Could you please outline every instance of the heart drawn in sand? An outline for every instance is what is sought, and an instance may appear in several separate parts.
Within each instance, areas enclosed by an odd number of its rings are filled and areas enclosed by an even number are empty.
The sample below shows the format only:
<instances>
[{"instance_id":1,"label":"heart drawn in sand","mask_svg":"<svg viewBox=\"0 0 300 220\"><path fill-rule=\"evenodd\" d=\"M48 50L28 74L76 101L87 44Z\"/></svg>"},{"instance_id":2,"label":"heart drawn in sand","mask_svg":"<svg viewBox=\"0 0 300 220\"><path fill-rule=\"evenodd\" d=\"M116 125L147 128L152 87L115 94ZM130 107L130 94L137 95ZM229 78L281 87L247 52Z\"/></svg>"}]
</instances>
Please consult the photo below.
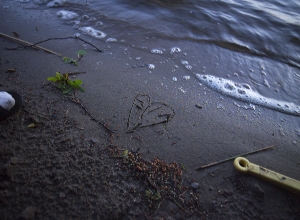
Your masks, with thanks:
<instances>
[{"instance_id":1,"label":"heart drawn in sand","mask_svg":"<svg viewBox=\"0 0 300 220\"><path fill-rule=\"evenodd\" d=\"M129 115L127 127L127 132L133 132L138 129L140 128L154 125L170 121L171 118L174 117L175 113L172 107L165 103L161 102L151 102L150 98L148 95L144 95L138 94L135 98Z\"/></svg>"}]
</instances>

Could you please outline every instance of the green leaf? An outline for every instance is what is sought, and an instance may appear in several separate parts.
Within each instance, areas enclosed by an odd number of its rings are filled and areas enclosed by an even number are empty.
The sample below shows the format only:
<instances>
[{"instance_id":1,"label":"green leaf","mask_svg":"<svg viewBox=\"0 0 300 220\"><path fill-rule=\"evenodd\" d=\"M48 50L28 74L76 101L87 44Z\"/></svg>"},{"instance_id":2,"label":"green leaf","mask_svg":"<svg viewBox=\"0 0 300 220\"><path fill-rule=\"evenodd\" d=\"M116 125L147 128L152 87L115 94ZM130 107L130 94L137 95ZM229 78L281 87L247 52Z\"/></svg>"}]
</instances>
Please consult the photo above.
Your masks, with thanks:
<instances>
[{"instance_id":1,"label":"green leaf","mask_svg":"<svg viewBox=\"0 0 300 220\"><path fill-rule=\"evenodd\" d=\"M59 81L63 79L63 76L58 72L57 71L55 77L48 77L47 80L54 82L55 82Z\"/></svg>"},{"instance_id":2,"label":"green leaf","mask_svg":"<svg viewBox=\"0 0 300 220\"><path fill-rule=\"evenodd\" d=\"M68 57L64 57L63 60L65 63L71 63L72 61L72 59Z\"/></svg>"},{"instance_id":3,"label":"green leaf","mask_svg":"<svg viewBox=\"0 0 300 220\"><path fill-rule=\"evenodd\" d=\"M62 89L66 87L67 84L65 80L60 80L58 81L57 82L57 86Z\"/></svg>"},{"instance_id":4,"label":"green leaf","mask_svg":"<svg viewBox=\"0 0 300 220\"><path fill-rule=\"evenodd\" d=\"M81 56L82 56L87 53L85 52L87 51L81 50L80 50L76 53Z\"/></svg>"},{"instance_id":5,"label":"green leaf","mask_svg":"<svg viewBox=\"0 0 300 220\"><path fill-rule=\"evenodd\" d=\"M63 79L64 81L68 81L69 80L68 73L64 74L63 75Z\"/></svg>"},{"instance_id":6,"label":"green leaf","mask_svg":"<svg viewBox=\"0 0 300 220\"><path fill-rule=\"evenodd\" d=\"M78 66L78 65L77 61L73 59L68 57L64 57L63 60L65 63L70 63L75 65Z\"/></svg>"},{"instance_id":7,"label":"green leaf","mask_svg":"<svg viewBox=\"0 0 300 220\"><path fill-rule=\"evenodd\" d=\"M57 78L55 77L48 77L47 80L49 81L56 82L57 80Z\"/></svg>"},{"instance_id":8,"label":"green leaf","mask_svg":"<svg viewBox=\"0 0 300 220\"><path fill-rule=\"evenodd\" d=\"M72 91L74 89L71 87L67 87L67 88L63 90L63 94L66 94Z\"/></svg>"},{"instance_id":9,"label":"green leaf","mask_svg":"<svg viewBox=\"0 0 300 220\"><path fill-rule=\"evenodd\" d=\"M63 80L63 75L62 75L58 72L56 72L56 76L55 76L57 79L57 81L62 80Z\"/></svg>"},{"instance_id":10,"label":"green leaf","mask_svg":"<svg viewBox=\"0 0 300 220\"><path fill-rule=\"evenodd\" d=\"M57 87L62 90L63 94L64 94L68 93L74 89L77 89L81 91L81 92L85 92L85 89L81 87L82 83L82 81L78 79L74 80L70 80L68 75L67 73L62 75L58 72L57 71L55 77L48 77L47 80L54 82ZM73 64L78 64L74 61L75 63Z\"/></svg>"},{"instance_id":11,"label":"green leaf","mask_svg":"<svg viewBox=\"0 0 300 220\"><path fill-rule=\"evenodd\" d=\"M68 83L69 85L76 88L80 88L79 87L82 83L82 81L78 79L73 81L69 80Z\"/></svg>"},{"instance_id":12,"label":"green leaf","mask_svg":"<svg viewBox=\"0 0 300 220\"><path fill-rule=\"evenodd\" d=\"M77 88L82 92L85 92L85 89L82 87Z\"/></svg>"},{"instance_id":13,"label":"green leaf","mask_svg":"<svg viewBox=\"0 0 300 220\"><path fill-rule=\"evenodd\" d=\"M73 81L74 84L79 86L80 85L82 84L82 80L78 79L77 79Z\"/></svg>"}]
</instances>

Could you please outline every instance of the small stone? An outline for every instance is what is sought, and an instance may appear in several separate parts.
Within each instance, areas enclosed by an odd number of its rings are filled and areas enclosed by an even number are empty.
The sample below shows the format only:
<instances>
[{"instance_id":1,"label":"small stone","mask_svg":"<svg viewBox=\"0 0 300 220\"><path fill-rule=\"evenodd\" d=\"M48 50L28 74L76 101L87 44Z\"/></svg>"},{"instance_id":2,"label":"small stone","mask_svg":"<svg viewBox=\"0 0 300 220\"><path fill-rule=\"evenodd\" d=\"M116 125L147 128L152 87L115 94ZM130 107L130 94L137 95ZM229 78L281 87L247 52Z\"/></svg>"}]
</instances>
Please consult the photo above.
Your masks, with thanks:
<instances>
[{"instance_id":1,"label":"small stone","mask_svg":"<svg viewBox=\"0 0 300 220\"><path fill-rule=\"evenodd\" d=\"M100 141L96 138L92 137L94 138L91 138L91 141L94 143L99 143Z\"/></svg>"},{"instance_id":2,"label":"small stone","mask_svg":"<svg viewBox=\"0 0 300 220\"><path fill-rule=\"evenodd\" d=\"M199 183L195 182L194 181L191 185L192 188L197 189L199 187Z\"/></svg>"}]
</instances>

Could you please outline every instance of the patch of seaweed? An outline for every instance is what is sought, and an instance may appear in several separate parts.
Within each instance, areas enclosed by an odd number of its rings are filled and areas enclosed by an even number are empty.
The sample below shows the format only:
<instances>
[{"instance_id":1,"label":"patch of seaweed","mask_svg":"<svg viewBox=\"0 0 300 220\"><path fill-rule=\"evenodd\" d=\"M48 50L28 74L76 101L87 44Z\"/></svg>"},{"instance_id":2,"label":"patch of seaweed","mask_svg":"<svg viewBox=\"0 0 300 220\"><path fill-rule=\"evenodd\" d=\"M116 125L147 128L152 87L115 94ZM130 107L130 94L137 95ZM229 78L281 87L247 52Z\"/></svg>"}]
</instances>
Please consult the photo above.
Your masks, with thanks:
<instances>
[{"instance_id":1,"label":"patch of seaweed","mask_svg":"<svg viewBox=\"0 0 300 220\"><path fill-rule=\"evenodd\" d=\"M159 209L161 205L165 200L169 200L178 206L184 214L189 216L195 214L200 214L199 204L198 200L199 196L196 190L184 184L183 171L177 162L168 163L160 158L153 158L152 162L144 159L142 154L138 151L134 152L122 149L115 146L110 146L106 148L112 157L118 160L116 164L117 168L127 173L127 175L136 179L142 184L144 184L146 189L144 195L148 202L149 209Z\"/></svg>"}]
</instances>

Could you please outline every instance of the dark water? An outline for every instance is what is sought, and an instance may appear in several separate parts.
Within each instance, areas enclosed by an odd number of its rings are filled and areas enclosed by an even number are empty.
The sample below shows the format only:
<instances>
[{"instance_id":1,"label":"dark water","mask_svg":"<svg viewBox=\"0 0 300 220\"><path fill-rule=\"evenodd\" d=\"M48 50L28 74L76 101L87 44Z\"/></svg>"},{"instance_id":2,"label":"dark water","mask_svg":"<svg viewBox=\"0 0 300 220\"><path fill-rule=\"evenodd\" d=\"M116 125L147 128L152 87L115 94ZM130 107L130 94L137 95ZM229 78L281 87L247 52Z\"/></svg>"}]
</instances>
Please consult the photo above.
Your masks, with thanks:
<instances>
[{"instance_id":1,"label":"dark water","mask_svg":"<svg viewBox=\"0 0 300 220\"><path fill-rule=\"evenodd\" d=\"M266 0L262 1L258 0L215 1L171 0L128 0L96 1L89 0L88 3L101 14L105 15L112 19L119 19L144 28L158 31L164 35L180 40L182 39L186 40L204 42L210 42L229 49L266 56L279 60L286 63L300 67L300 1L296 0L282 1ZM86 1L74 1L81 4Z\"/></svg>"},{"instance_id":2,"label":"dark water","mask_svg":"<svg viewBox=\"0 0 300 220\"><path fill-rule=\"evenodd\" d=\"M256 104L261 104L268 107L292 113L300 114L300 0L281 1L277 0L224 0L216 1L204 0L200 1L188 0L71 0L65 1L64 6L58 9L77 13L78 17L66 18L61 14L57 17L74 26L80 34L88 34L100 40L109 43L117 42L125 46L139 48L147 53L156 53L164 59L168 58L177 62L173 72L180 66L186 67L181 76L196 76L200 83L206 84L224 94ZM240 91L244 84L252 89ZM233 88L228 88L228 79L232 81ZM175 73L174 76L167 76L172 80L176 80ZM205 75L213 75L206 81Z\"/></svg>"}]
</instances>

